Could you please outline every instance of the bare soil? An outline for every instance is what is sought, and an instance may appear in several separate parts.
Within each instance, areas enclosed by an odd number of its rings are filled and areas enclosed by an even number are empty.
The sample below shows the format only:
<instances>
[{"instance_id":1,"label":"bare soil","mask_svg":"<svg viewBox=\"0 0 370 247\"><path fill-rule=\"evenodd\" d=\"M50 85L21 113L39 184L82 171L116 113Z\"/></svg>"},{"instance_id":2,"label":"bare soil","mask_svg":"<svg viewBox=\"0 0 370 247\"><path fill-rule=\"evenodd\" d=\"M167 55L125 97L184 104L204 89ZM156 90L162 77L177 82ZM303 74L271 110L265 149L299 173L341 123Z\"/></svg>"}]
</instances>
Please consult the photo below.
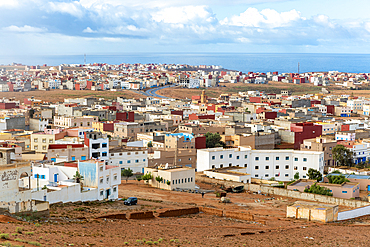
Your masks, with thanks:
<instances>
[{"instance_id":1,"label":"bare soil","mask_svg":"<svg viewBox=\"0 0 370 247\"><path fill-rule=\"evenodd\" d=\"M325 224L285 218L287 205L296 199L249 193L232 194L228 193L231 203L225 204L219 202L214 193L206 193L203 199L200 194L160 190L136 181L130 181L126 184L124 180L119 187L119 197L124 198L131 196L138 196L138 204L134 206L125 206L122 201L108 202L74 203L55 205L51 206L50 219L44 220L16 223L0 222L0 232L9 234L9 240L0 240L0 244L7 241L15 245L33 246L18 241L27 242L31 241L39 243L43 246L132 246L156 244L163 246L305 246L313 245L332 246L368 246L367 232L370 228L370 216L346 222ZM247 212L256 216L253 222L209 215L202 213L175 217L140 220L105 219L103 215L119 214L137 211L153 211L157 213L167 209L189 208L195 206L205 206L239 212ZM200 183L200 188L210 190L219 190L220 188L207 184ZM22 233L17 233L16 227L23 228ZM340 207L341 211L349 208ZM10 234L18 234L16 237Z\"/></svg>"}]
</instances>

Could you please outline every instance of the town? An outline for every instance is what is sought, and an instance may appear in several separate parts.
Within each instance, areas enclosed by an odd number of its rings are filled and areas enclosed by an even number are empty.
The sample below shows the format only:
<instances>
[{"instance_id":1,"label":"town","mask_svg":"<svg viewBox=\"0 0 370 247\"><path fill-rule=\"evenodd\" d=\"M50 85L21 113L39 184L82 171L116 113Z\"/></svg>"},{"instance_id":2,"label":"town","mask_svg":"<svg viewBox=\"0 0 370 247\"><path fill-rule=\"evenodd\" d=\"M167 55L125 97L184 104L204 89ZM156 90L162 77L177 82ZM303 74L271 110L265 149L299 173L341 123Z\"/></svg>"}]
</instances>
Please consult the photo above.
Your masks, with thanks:
<instances>
[{"instance_id":1,"label":"town","mask_svg":"<svg viewBox=\"0 0 370 247\"><path fill-rule=\"evenodd\" d=\"M301 245L325 243L315 227L320 225L329 232L337 231L328 223L336 223L338 228L346 229L348 222L370 224L370 98L365 95L369 81L369 73L347 73L335 71L302 73L256 72L244 72L225 69L220 66L165 64L63 64L59 66L29 66L16 64L0 66L0 169L0 231L0 244L22 242L35 245L102 245L107 246L167 244L186 246L205 246L217 244L228 238L239 246L277 237L282 230L294 230L290 236L274 240L276 245L287 245L290 239L300 236ZM69 97L67 91L80 91L79 97ZM329 238L333 245L342 243L333 236ZM84 230L85 238L80 230L84 223L92 231ZM1 227L6 222L14 235ZM40 230L45 224L49 229L46 235ZM243 90L244 85L252 85L252 90ZM197 228L208 228L202 235ZM358 238L357 244L365 243L363 238ZM146 226L153 230L149 233L143 230ZM360 234L361 228L350 229Z\"/></svg>"}]
</instances>

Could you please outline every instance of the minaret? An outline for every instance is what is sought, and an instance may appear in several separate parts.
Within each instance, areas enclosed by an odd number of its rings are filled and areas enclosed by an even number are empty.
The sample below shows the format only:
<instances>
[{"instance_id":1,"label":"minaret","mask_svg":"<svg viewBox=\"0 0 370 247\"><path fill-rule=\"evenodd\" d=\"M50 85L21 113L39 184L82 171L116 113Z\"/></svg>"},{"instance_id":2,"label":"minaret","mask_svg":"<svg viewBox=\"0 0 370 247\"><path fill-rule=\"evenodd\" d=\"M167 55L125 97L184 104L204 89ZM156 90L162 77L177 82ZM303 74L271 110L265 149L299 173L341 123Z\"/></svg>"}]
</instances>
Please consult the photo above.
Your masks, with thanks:
<instances>
[{"instance_id":1,"label":"minaret","mask_svg":"<svg viewBox=\"0 0 370 247\"><path fill-rule=\"evenodd\" d=\"M201 96L201 102L202 104L206 103L206 99L205 90L203 90Z\"/></svg>"}]
</instances>

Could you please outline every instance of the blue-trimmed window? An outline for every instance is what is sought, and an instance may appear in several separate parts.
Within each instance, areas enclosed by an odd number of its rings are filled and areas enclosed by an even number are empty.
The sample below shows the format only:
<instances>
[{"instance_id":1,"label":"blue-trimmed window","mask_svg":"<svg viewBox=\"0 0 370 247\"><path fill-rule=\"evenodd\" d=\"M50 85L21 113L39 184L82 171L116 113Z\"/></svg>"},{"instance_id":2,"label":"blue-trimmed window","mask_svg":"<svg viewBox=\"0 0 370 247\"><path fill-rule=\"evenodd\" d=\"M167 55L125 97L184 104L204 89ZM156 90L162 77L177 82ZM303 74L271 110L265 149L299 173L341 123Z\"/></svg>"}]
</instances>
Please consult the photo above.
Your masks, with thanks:
<instances>
[{"instance_id":1,"label":"blue-trimmed window","mask_svg":"<svg viewBox=\"0 0 370 247\"><path fill-rule=\"evenodd\" d=\"M347 191L342 191L342 193L347 193Z\"/></svg>"},{"instance_id":2,"label":"blue-trimmed window","mask_svg":"<svg viewBox=\"0 0 370 247\"><path fill-rule=\"evenodd\" d=\"M86 160L86 156L81 156L81 160Z\"/></svg>"}]
</instances>

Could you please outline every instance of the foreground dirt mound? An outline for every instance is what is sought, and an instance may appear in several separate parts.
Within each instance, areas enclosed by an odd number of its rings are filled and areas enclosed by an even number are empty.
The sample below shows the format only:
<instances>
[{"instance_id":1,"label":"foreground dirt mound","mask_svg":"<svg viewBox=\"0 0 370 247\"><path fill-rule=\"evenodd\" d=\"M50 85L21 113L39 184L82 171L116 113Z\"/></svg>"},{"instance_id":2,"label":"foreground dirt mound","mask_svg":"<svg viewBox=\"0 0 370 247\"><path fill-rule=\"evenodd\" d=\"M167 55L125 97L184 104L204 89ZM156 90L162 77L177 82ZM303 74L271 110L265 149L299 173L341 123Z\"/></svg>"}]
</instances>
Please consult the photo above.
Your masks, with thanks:
<instances>
[{"instance_id":1,"label":"foreground dirt mound","mask_svg":"<svg viewBox=\"0 0 370 247\"><path fill-rule=\"evenodd\" d=\"M20 221L12 217L4 215L0 215L0 223L6 223L10 222L15 223Z\"/></svg>"}]
</instances>

